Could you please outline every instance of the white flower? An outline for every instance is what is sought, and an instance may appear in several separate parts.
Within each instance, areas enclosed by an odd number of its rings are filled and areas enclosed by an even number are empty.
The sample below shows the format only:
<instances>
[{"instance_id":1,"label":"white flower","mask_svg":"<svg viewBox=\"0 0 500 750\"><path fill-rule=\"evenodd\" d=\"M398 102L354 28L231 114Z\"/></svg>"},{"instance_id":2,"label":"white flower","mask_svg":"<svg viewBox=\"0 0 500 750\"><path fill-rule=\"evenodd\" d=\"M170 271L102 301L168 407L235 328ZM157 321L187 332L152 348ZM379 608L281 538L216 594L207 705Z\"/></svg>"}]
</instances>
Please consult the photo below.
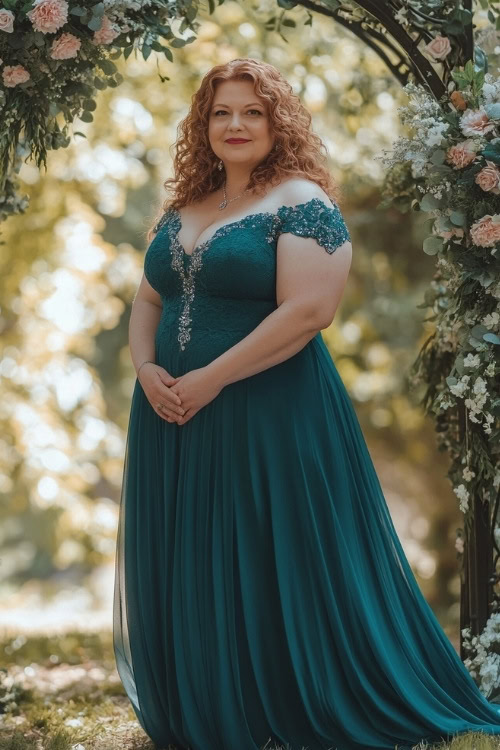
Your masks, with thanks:
<instances>
[{"instance_id":1,"label":"white flower","mask_svg":"<svg viewBox=\"0 0 500 750\"><path fill-rule=\"evenodd\" d=\"M492 328L498 325L500 321L500 315L498 312L494 312L487 315L483 318L482 323L488 328Z\"/></svg>"},{"instance_id":2,"label":"white flower","mask_svg":"<svg viewBox=\"0 0 500 750\"><path fill-rule=\"evenodd\" d=\"M470 352L465 358L463 363L465 367L478 367L480 364L480 359L478 355L474 355Z\"/></svg>"},{"instance_id":3,"label":"white flower","mask_svg":"<svg viewBox=\"0 0 500 750\"><path fill-rule=\"evenodd\" d=\"M454 493L456 494L460 501L460 509L464 514L468 509L469 505L468 504L469 497L469 493L464 484L460 484L459 486L453 489Z\"/></svg>"},{"instance_id":4,"label":"white flower","mask_svg":"<svg viewBox=\"0 0 500 750\"><path fill-rule=\"evenodd\" d=\"M460 381L456 384L449 386L451 392L458 397L462 397L468 387L468 382L471 376L467 375L463 375Z\"/></svg>"},{"instance_id":5,"label":"white flower","mask_svg":"<svg viewBox=\"0 0 500 750\"><path fill-rule=\"evenodd\" d=\"M463 553L464 551L464 542L462 537L458 536L457 537L455 543L455 547L459 553Z\"/></svg>"},{"instance_id":6,"label":"white flower","mask_svg":"<svg viewBox=\"0 0 500 750\"><path fill-rule=\"evenodd\" d=\"M484 372L489 377L493 377L495 373L495 363L492 361L486 368Z\"/></svg>"},{"instance_id":7,"label":"white flower","mask_svg":"<svg viewBox=\"0 0 500 750\"><path fill-rule=\"evenodd\" d=\"M473 472L468 466L464 468L463 473L463 477L466 481L470 481L472 478L476 476L475 472Z\"/></svg>"},{"instance_id":8,"label":"white flower","mask_svg":"<svg viewBox=\"0 0 500 750\"><path fill-rule=\"evenodd\" d=\"M479 376L475 381L474 383L473 390L475 394L486 394L487 392L486 387L486 383L483 378Z\"/></svg>"}]
</instances>

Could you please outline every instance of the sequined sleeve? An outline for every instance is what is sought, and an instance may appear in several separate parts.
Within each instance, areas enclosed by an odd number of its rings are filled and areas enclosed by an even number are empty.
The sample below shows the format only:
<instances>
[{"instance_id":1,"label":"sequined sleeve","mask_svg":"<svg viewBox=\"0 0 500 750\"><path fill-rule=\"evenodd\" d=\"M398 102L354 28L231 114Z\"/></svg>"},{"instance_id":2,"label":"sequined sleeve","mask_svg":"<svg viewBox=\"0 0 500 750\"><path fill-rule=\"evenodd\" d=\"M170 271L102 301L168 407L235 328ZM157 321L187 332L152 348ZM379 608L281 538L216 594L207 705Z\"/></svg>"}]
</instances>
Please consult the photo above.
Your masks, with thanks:
<instances>
[{"instance_id":1,"label":"sequined sleeve","mask_svg":"<svg viewBox=\"0 0 500 750\"><path fill-rule=\"evenodd\" d=\"M345 223L341 212L337 204L330 206L326 205L320 198L313 198L306 202L292 206L283 206L277 211L281 221L279 233L283 234L288 232L305 237L313 237L330 255L346 241L351 239L348 229Z\"/></svg>"}]
</instances>

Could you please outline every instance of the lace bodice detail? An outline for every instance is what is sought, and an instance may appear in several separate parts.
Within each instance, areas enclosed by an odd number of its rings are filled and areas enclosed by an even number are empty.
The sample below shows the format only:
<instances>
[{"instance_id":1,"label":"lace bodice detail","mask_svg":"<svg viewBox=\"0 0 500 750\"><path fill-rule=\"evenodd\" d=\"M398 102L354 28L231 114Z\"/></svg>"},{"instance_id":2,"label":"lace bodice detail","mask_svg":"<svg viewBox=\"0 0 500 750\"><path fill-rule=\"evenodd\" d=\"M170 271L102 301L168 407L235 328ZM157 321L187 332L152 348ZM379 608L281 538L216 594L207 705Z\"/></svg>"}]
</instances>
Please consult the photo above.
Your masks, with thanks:
<instances>
[{"instance_id":1,"label":"lace bodice detail","mask_svg":"<svg viewBox=\"0 0 500 750\"><path fill-rule=\"evenodd\" d=\"M216 230L213 237L226 233L237 227L243 227L247 224L254 222L259 217L272 217L274 228L280 228L279 234L290 232L303 237L314 237L317 241L327 252L331 253L346 241L351 241L350 234L339 207L336 203L328 207L320 198L313 198L308 201L293 206L283 205L275 212L260 212L247 215L233 222L229 222ZM178 235L181 228L180 213L175 209L168 208L164 213L153 229L156 234L164 224L171 222L172 233ZM209 243L213 238L209 237L202 245Z\"/></svg>"},{"instance_id":2,"label":"lace bodice detail","mask_svg":"<svg viewBox=\"0 0 500 750\"><path fill-rule=\"evenodd\" d=\"M168 208L154 227L156 234L146 253L144 271L149 282L169 304L177 306L178 334L177 339L182 352L191 338L194 308L199 312L198 327L204 326L221 304L221 299L226 301L222 316L226 314L228 319L221 328L231 328L235 320L251 319L252 307L262 309L262 302L275 306L276 246L280 236L287 233L313 238L330 254L351 238L338 204L326 205L320 198L314 198L293 206L283 205L274 212L260 212L249 214L218 227L209 238L196 246L191 253L186 253L179 240L181 218L178 209Z\"/></svg>"}]
</instances>

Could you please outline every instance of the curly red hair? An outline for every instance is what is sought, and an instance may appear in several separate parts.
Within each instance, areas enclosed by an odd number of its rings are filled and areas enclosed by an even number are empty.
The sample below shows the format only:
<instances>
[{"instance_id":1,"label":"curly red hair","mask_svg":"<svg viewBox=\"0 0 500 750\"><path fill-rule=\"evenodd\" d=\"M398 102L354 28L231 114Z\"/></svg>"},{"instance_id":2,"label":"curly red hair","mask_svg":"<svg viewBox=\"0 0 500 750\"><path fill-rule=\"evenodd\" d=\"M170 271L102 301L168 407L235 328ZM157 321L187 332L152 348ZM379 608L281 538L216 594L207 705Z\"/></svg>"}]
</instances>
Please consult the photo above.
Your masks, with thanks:
<instances>
[{"instance_id":1,"label":"curly red hair","mask_svg":"<svg viewBox=\"0 0 500 750\"><path fill-rule=\"evenodd\" d=\"M218 158L211 148L208 136L209 113L217 86L223 81L236 80L251 80L254 84L255 93L267 103L271 130L277 146L252 171L248 185L249 190L254 194L263 194L269 184L274 185L291 176L301 176L317 183L335 202L339 202L340 188L334 181L326 165L328 156L326 147L320 137L311 130L311 116L282 74L271 64L250 58L236 58L226 63L215 66L206 73L199 88L192 97L192 103L188 114L178 126L178 138L174 146L175 154L173 162L175 176L166 180L163 186L175 196L166 199L162 207L162 213L155 220L147 235L148 241L152 238L153 228L163 213L170 207L178 209L201 200L222 186L224 179L224 171L217 170Z\"/></svg>"}]
</instances>

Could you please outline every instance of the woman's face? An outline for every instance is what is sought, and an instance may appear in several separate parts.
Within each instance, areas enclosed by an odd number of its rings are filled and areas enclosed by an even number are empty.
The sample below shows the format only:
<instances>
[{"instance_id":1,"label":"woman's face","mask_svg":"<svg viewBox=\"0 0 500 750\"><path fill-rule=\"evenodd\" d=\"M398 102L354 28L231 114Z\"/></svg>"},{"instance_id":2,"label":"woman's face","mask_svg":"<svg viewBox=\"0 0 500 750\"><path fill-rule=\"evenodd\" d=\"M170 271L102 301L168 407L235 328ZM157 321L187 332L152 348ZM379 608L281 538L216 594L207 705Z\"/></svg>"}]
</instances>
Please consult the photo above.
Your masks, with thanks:
<instances>
[{"instance_id":1,"label":"woman's face","mask_svg":"<svg viewBox=\"0 0 500 750\"><path fill-rule=\"evenodd\" d=\"M224 81L217 86L209 114L209 126L208 133L210 144L214 152L224 163L247 164L252 168L266 157L274 143L270 130L266 103L255 94L253 81L237 81ZM230 139L243 139L238 143L232 143Z\"/></svg>"}]
</instances>

